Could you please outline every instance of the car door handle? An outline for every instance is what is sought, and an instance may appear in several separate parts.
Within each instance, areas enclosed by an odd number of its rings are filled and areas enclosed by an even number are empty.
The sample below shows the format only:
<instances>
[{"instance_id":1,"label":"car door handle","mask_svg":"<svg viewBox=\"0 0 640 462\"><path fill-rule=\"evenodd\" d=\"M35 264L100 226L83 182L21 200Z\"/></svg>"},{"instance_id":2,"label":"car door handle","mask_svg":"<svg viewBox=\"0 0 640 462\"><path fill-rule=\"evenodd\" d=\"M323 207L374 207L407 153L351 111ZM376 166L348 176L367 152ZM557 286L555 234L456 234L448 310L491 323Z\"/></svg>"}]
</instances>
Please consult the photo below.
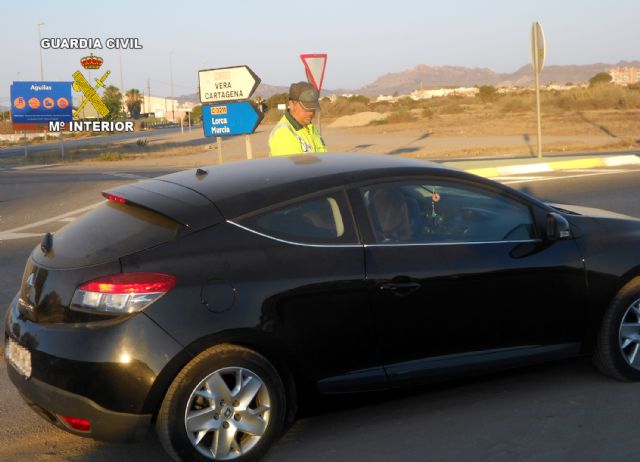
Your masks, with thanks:
<instances>
[{"instance_id":1,"label":"car door handle","mask_svg":"<svg viewBox=\"0 0 640 462\"><path fill-rule=\"evenodd\" d=\"M384 283L379 286L379 290L382 292L388 292L392 293L396 295L407 295L413 292L421 287L421 284L416 282L406 282L396 283L390 282L388 283Z\"/></svg>"}]
</instances>

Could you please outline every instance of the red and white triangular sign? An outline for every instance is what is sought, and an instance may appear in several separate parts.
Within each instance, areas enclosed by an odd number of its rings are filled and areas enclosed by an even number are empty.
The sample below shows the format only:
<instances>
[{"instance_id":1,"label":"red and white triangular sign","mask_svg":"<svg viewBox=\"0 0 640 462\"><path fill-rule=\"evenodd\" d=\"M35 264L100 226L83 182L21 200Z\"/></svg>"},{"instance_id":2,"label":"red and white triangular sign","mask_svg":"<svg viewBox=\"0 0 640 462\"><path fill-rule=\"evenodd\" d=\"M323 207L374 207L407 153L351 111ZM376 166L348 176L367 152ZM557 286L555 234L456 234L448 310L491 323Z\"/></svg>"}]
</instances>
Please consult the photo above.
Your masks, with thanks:
<instances>
[{"instance_id":1,"label":"red and white triangular sign","mask_svg":"<svg viewBox=\"0 0 640 462\"><path fill-rule=\"evenodd\" d=\"M303 62L307 76L308 81L320 92L322 87L326 65L327 58L327 54L301 54L300 57Z\"/></svg>"}]
</instances>

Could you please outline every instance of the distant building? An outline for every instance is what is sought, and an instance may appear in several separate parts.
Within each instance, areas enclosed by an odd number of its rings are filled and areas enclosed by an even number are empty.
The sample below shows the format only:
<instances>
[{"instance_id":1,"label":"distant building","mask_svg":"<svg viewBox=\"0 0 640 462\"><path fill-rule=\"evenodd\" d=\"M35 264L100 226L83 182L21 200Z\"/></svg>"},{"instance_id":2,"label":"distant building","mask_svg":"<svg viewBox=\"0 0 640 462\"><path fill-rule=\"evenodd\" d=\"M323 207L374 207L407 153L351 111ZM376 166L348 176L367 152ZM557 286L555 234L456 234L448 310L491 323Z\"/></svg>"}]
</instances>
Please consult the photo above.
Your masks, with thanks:
<instances>
[{"instance_id":1,"label":"distant building","mask_svg":"<svg viewBox=\"0 0 640 462\"><path fill-rule=\"evenodd\" d=\"M609 74L611 75L612 79L612 83L620 85L626 85L633 84L638 82L640 77L640 68L634 67L617 67L609 70Z\"/></svg>"},{"instance_id":2,"label":"distant building","mask_svg":"<svg viewBox=\"0 0 640 462\"><path fill-rule=\"evenodd\" d=\"M194 103L185 101L181 102L176 99L154 96L142 95L143 97L141 113L154 114L155 117L177 122L186 117L188 112L192 112L196 104ZM123 98L123 104L127 99Z\"/></svg>"},{"instance_id":3,"label":"distant building","mask_svg":"<svg viewBox=\"0 0 640 462\"><path fill-rule=\"evenodd\" d=\"M562 91L566 91L575 89L580 88L585 88L589 85L585 83L579 84L564 85L555 83L551 83L542 87L546 90Z\"/></svg>"},{"instance_id":4,"label":"distant building","mask_svg":"<svg viewBox=\"0 0 640 462\"><path fill-rule=\"evenodd\" d=\"M468 97L472 97L476 95L480 90L476 87L459 87L455 88L449 88L433 89L425 90L421 89L413 91L409 96L414 100L429 99L435 97L439 97L453 95L463 96Z\"/></svg>"},{"instance_id":5,"label":"distant building","mask_svg":"<svg viewBox=\"0 0 640 462\"><path fill-rule=\"evenodd\" d=\"M394 102L399 98L389 95L380 95L376 98L376 102Z\"/></svg>"}]
</instances>

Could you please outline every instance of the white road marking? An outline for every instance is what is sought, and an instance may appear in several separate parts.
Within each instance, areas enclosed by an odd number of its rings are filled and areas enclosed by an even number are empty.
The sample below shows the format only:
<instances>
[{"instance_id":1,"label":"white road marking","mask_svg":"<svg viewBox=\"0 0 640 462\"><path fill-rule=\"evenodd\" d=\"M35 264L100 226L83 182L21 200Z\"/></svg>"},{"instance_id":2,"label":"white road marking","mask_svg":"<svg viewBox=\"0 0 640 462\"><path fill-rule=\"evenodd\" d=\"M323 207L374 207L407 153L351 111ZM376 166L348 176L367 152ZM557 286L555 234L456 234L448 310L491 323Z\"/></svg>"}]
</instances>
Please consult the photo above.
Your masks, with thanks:
<instances>
[{"instance_id":1,"label":"white road marking","mask_svg":"<svg viewBox=\"0 0 640 462\"><path fill-rule=\"evenodd\" d=\"M4 231L0 231L0 241L4 240L17 239L42 235L42 233L33 234L31 233L21 233L19 232L54 222L64 220L74 215L78 215L94 208L104 203L103 201L53 217Z\"/></svg>"},{"instance_id":2,"label":"white road marking","mask_svg":"<svg viewBox=\"0 0 640 462\"><path fill-rule=\"evenodd\" d=\"M27 238L41 236L44 234L42 233L16 233L0 232L0 241Z\"/></svg>"},{"instance_id":3,"label":"white road marking","mask_svg":"<svg viewBox=\"0 0 640 462\"><path fill-rule=\"evenodd\" d=\"M131 173L119 172L101 172L102 174L121 178L134 179L147 179L149 178L141 175Z\"/></svg>"},{"instance_id":4,"label":"white road marking","mask_svg":"<svg viewBox=\"0 0 640 462\"><path fill-rule=\"evenodd\" d=\"M605 168L601 168L596 171L599 172L617 173L629 171L626 169L617 169ZM593 173L595 171L592 169L566 169L568 170L563 170L564 172L575 173L589 173L589 172Z\"/></svg>"},{"instance_id":5,"label":"white road marking","mask_svg":"<svg viewBox=\"0 0 640 462\"><path fill-rule=\"evenodd\" d=\"M527 181L537 181L537 180L546 178L548 177L538 176L510 175L512 176L505 176L491 177L492 180L496 181L500 181L500 182L512 180L512 179L517 178L518 180Z\"/></svg>"},{"instance_id":6,"label":"white road marking","mask_svg":"<svg viewBox=\"0 0 640 462\"><path fill-rule=\"evenodd\" d=\"M618 174L633 173L637 173L637 170L625 170L621 171L615 171L595 172L581 174L571 175L562 175L550 177L541 177L536 180L520 179L512 181L501 181L505 184L514 184L530 182L541 181L559 180L563 179L572 178L576 178L594 176L605 175Z\"/></svg>"}]
</instances>

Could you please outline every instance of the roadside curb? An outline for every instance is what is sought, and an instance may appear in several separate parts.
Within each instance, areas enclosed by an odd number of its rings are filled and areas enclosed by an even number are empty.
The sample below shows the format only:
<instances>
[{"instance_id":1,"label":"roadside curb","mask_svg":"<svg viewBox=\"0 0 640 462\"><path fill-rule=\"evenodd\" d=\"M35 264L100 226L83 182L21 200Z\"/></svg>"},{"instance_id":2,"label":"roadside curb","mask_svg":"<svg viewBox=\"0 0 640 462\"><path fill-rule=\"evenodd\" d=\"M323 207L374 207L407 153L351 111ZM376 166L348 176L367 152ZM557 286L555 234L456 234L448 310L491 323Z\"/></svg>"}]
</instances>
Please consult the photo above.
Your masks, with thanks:
<instances>
[{"instance_id":1,"label":"roadside curb","mask_svg":"<svg viewBox=\"0 0 640 462\"><path fill-rule=\"evenodd\" d=\"M635 155L620 155L622 156L600 157L537 163L478 168L465 170L466 172L487 178L489 178L519 174L529 174L571 169L585 169L601 167L608 167L637 164L640 164L640 158Z\"/></svg>"},{"instance_id":2,"label":"roadside curb","mask_svg":"<svg viewBox=\"0 0 640 462\"><path fill-rule=\"evenodd\" d=\"M21 166L9 167L5 169L7 170L33 170L46 168L59 166L65 164L58 163L54 163L56 164L41 164L31 165ZM4 169L0 167L0 170Z\"/></svg>"}]
</instances>

